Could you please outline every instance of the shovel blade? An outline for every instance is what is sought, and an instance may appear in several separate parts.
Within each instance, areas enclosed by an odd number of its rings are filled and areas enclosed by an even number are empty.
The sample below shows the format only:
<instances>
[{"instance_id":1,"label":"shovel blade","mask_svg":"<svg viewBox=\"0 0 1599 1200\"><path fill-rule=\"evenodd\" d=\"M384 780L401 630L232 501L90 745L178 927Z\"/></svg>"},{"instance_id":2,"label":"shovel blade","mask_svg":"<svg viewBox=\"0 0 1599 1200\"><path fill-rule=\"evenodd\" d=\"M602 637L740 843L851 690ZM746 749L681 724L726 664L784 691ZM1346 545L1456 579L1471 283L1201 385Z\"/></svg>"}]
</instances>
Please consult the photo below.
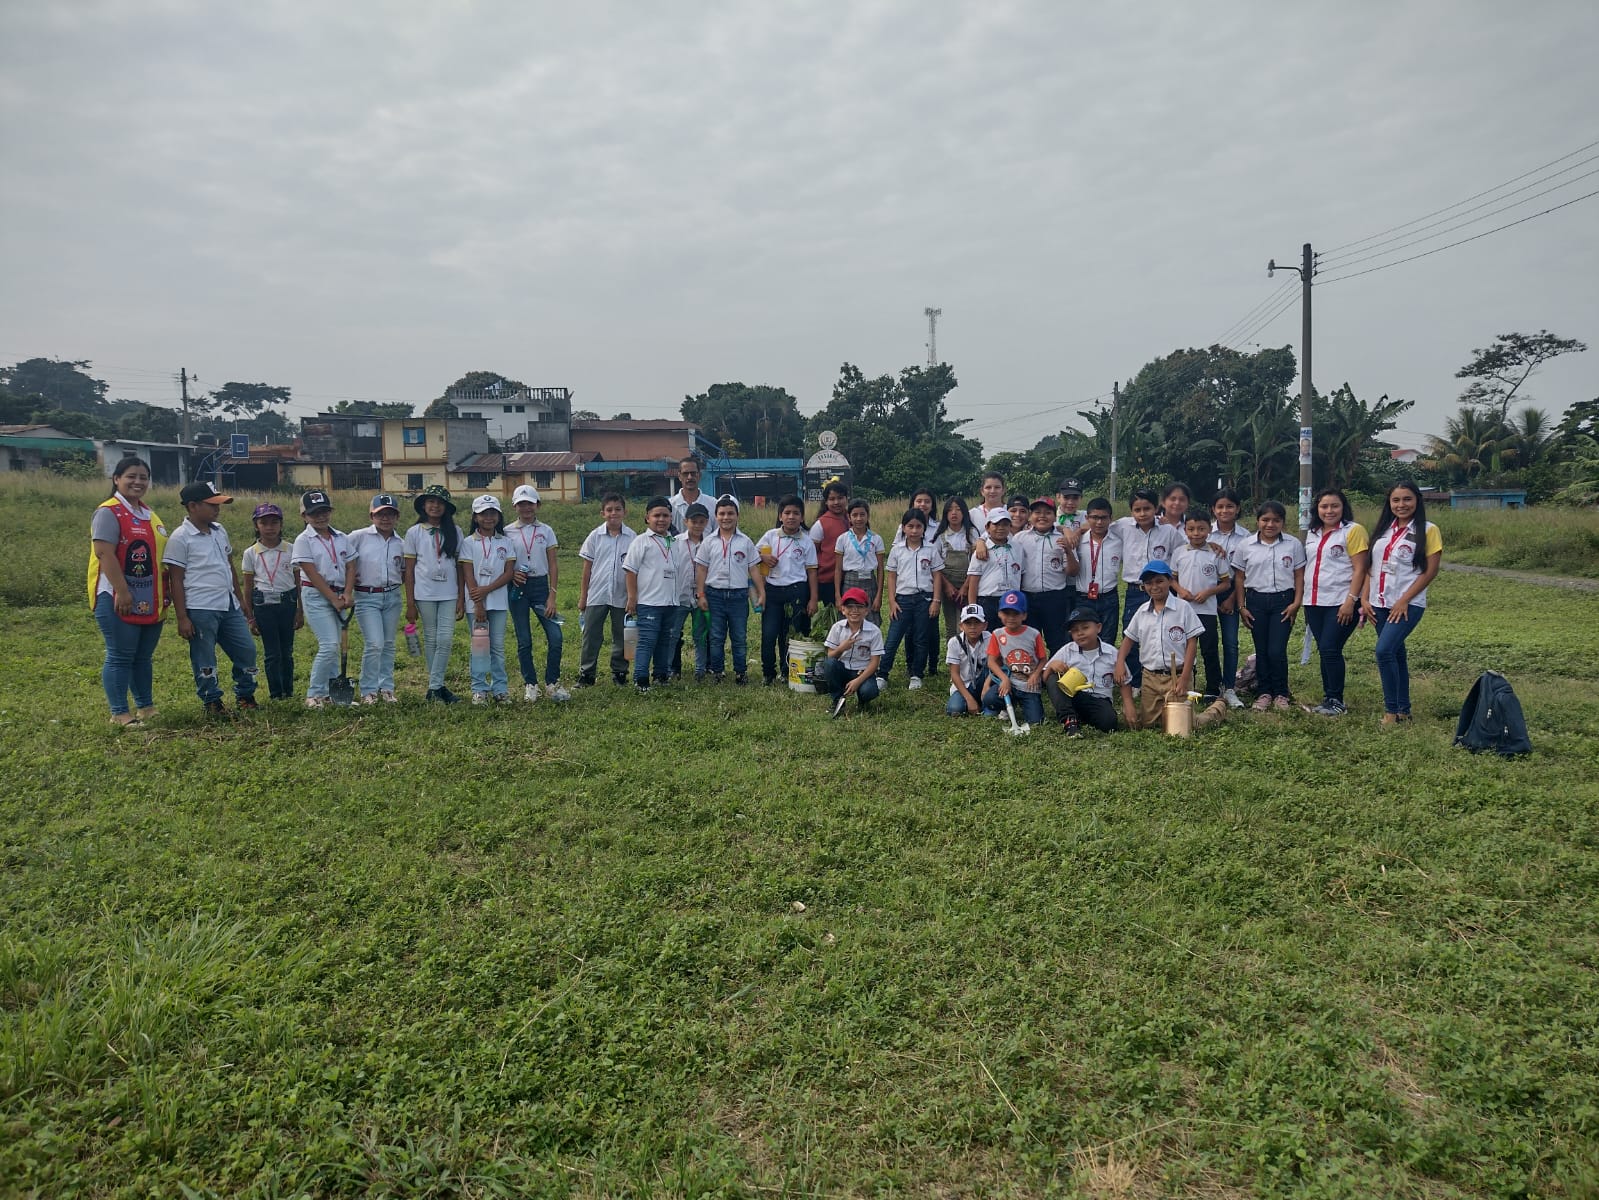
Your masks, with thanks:
<instances>
[{"instance_id":1,"label":"shovel blade","mask_svg":"<svg viewBox=\"0 0 1599 1200\"><path fill-rule=\"evenodd\" d=\"M353 683L347 676L340 676L331 680L329 686L330 698L333 705L343 707L347 707L353 704L355 695Z\"/></svg>"}]
</instances>

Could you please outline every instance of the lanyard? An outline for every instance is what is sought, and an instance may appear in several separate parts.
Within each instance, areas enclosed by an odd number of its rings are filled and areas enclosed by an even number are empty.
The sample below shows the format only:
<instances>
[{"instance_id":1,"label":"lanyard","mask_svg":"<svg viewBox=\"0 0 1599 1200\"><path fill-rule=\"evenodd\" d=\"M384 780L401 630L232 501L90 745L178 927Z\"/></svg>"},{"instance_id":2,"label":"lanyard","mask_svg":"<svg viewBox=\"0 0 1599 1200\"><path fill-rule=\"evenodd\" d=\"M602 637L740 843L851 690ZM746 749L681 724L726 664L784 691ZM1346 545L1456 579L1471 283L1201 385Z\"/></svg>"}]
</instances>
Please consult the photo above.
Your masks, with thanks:
<instances>
[{"instance_id":1,"label":"lanyard","mask_svg":"<svg viewBox=\"0 0 1599 1200\"><path fill-rule=\"evenodd\" d=\"M989 635L981 634L976 644L968 646L963 636L959 642L963 657L963 679L970 684L980 673L979 668L985 656L984 652Z\"/></svg>"},{"instance_id":2,"label":"lanyard","mask_svg":"<svg viewBox=\"0 0 1599 1200\"><path fill-rule=\"evenodd\" d=\"M868 532L866 545L864 547L860 540L855 534L853 530L848 530L848 535L855 548L857 555L863 560L867 560L867 556L872 545L871 539L872 535Z\"/></svg>"},{"instance_id":3,"label":"lanyard","mask_svg":"<svg viewBox=\"0 0 1599 1200\"><path fill-rule=\"evenodd\" d=\"M1090 583L1095 584L1099 583L1098 574L1098 563L1103 549L1104 539L1100 539L1097 543L1091 533L1089 539L1090 561Z\"/></svg>"},{"instance_id":4,"label":"lanyard","mask_svg":"<svg viewBox=\"0 0 1599 1200\"><path fill-rule=\"evenodd\" d=\"M285 552L280 544L277 548L260 547L258 561L263 569L266 577L266 587L263 591L276 592L275 577L282 564L282 559ZM267 567L267 555L273 556L274 566Z\"/></svg>"},{"instance_id":5,"label":"lanyard","mask_svg":"<svg viewBox=\"0 0 1599 1200\"><path fill-rule=\"evenodd\" d=\"M673 538L669 535L652 534L651 536L655 539L665 561L670 565L671 559L671 550L673 543Z\"/></svg>"},{"instance_id":6,"label":"lanyard","mask_svg":"<svg viewBox=\"0 0 1599 1200\"><path fill-rule=\"evenodd\" d=\"M513 527L524 550L523 556L532 564L533 558L533 549L543 538L536 523L530 527L520 525ZM529 527L533 530L533 537L530 545L525 532Z\"/></svg>"},{"instance_id":7,"label":"lanyard","mask_svg":"<svg viewBox=\"0 0 1599 1200\"><path fill-rule=\"evenodd\" d=\"M334 572L338 571L341 565L337 554L335 538L330 535L323 546L329 557L331 566ZM324 543L320 534L313 534L319 544ZM329 579L330 587L333 581Z\"/></svg>"},{"instance_id":8,"label":"lanyard","mask_svg":"<svg viewBox=\"0 0 1599 1200\"><path fill-rule=\"evenodd\" d=\"M484 581L493 577L491 573L493 565L489 558L494 538L484 537L480 535L476 539L479 543L479 561L477 565L478 580Z\"/></svg>"},{"instance_id":9,"label":"lanyard","mask_svg":"<svg viewBox=\"0 0 1599 1200\"><path fill-rule=\"evenodd\" d=\"M1409 522L1402 525L1397 523L1392 527L1382 558L1378 589L1379 607L1385 606L1386 596L1386 582L1389 574L1388 567L1389 558L1397 542L1409 532ZM1394 574L1398 574L1397 569Z\"/></svg>"}]
</instances>

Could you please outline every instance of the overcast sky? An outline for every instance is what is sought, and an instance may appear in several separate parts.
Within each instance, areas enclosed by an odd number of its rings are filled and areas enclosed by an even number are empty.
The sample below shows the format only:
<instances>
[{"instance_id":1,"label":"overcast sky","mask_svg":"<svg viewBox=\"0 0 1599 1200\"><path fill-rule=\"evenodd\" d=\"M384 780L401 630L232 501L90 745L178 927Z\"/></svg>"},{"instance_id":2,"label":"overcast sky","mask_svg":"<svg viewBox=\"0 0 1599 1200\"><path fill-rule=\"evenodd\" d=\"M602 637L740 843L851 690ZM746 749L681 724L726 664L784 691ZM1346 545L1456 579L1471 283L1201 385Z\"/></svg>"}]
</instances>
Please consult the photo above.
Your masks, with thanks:
<instances>
[{"instance_id":1,"label":"overcast sky","mask_svg":"<svg viewBox=\"0 0 1599 1200\"><path fill-rule=\"evenodd\" d=\"M1599 5L1591 1L1124 5L908 2L680 4L115 0L0 4L0 358L91 358L115 396L169 403L179 365L213 388L230 379L291 386L297 415L346 397L426 401L475 368L574 390L578 408L677 417L682 396L730 379L788 387L808 414L824 404L844 360L878 375L926 360L926 306L942 308L936 349L961 381L949 407L990 450L1027 448L1154 357L1214 341L1285 280L1267 281L1265 260L1296 261L1305 240L1327 250L1399 226L1599 141ZM1548 329L1596 347L1545 369L1531 390L1551 413L1599 393L1599 196L1501 233L1365 277L1332 284L1370 245L1328 254L1316 300L1315 383L1414 399L1399 441L1439 429L1462 387L1453 372L1499 332ZM1456 210L1460 231L1388 255L1415 254L1599 189L1598 158L1483 210ZM1298 304L1248 341L1299 348ZM1598 145L1550 171L1599 155Z\"/></svg>"}]
</instances>

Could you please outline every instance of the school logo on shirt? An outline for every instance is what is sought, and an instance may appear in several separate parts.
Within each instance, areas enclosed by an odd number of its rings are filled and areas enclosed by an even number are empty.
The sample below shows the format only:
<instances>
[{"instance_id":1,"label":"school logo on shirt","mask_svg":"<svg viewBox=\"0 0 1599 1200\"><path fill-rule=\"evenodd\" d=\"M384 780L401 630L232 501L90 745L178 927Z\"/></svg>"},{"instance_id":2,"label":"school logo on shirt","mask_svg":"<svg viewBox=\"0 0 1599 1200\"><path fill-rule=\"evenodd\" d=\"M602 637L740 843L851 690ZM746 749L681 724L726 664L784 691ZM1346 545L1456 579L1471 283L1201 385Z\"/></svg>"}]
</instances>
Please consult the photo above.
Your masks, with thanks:
<instances>
[{"instance_id":1,"label":"school logo on shirt","mask_svg":"<svg viewBox=\"0 0 1599 1200\"><path fill-rule=\"evenodd\" d=\"M1332 558L1337 559L1345 556L1345 547L1338 545L1331 547L1329 553Z\"/></svg>"},{"instance_id":2,"label":"school logo on shirt","mask_svg":"<svg viewBox=\"0 0 1599 1200\"><path fill-rule=\"evenodd\" d=\"M738 550L733 553L733 557L735 561L742 564L746 561L745 551Z\"/></svg>"},{"instance_id":3,"label":"school logo on shirt","mask_svg":"<svg viewBox=\"0 0 1599 1200\"><path fill-rule=\"evenodd\" d=\"M1208 579L1214 579L1216 576L1216 568L1214 563L1207 563L1202 566L1202 575Z\"/></svg>"},{"instance_id":4,"label":"school logo on shirt","mask_svg":"<svg viewBox=\"0 0 1599 1200\"><path fill-rule=\"evenodd\" d=\"M1292 565L1292 554L1284 554L1281 559L1282 565L1286 568L1290 568Z\"/></svg>"},{"instance_id":5,"label":"school logo on shirt","mask_svg":"<svg viewBox=\"0 0 1599 1200\"><path fill-rule=\"evenodd\" d=\"M1167 630L1167 636L1175 644L1185 643L1188 639L1186 632L1182 627L1173 626Z\"/></svg>"}]
</instances>

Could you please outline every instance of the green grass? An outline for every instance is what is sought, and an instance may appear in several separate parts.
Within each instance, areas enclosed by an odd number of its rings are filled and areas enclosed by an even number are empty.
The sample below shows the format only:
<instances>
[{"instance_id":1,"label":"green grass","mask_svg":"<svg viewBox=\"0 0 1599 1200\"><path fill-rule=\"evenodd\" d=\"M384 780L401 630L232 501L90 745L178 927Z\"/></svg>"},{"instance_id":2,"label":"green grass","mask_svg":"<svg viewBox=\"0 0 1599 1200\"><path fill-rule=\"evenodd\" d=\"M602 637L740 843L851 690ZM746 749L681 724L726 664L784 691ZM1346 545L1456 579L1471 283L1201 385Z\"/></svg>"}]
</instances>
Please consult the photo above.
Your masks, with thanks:
<instances>
[{"instance_id":1,"label":"green grass","mask_svg":"<svg viewBox=\"0 0 1599 1200\"><path fill-rule=\"evenodd\" d=\"M0 609L0 757L7 785L0 797L0 1196L772 1195L1589 1196L1599 1192L1599 913L1599 625L1594 597L1547 588L1514 607L1494 580L1446 576L1411 644L1417 725L1381 734L1369 631L1350 642L1352 717L1329 724L1300 714L1239 717L1189 743L1137 734L1066 744L1050 729L1012 740L992 722L946 722L937 691L891 691L874 718L830 723L815 697L728 686L639 697L605 685L563 706L319 711L280 705L220 726L200 720L181 641L168 633L156 661L160 723L142 734L114 734L97 685L101 643L82 604ZM1506 763L1450 749L1455 713L1476 671L1507 671L1526 705L1536 755ZM420 694L420 666L401 657L401 694ZM592 521L558 513L568 549ZM1314 669L1294 666L1295 689L1314 699ZM84 505L63 506L81 545Z\"/></svg>"},{"instance_id":2,"label":"green grass","mask_svg":"<svg viewBox=\"0 0 1599 1200\"><path fill-rule=\"evenodd\" d=\"M1540 506L1529 509L1468 512L1445 508L1428 514L1444 535L1447 559L1471 564L1575 577L1599 578L1599 513L1592 509L1576 509Z\"/></svg>"}]
</instances>

